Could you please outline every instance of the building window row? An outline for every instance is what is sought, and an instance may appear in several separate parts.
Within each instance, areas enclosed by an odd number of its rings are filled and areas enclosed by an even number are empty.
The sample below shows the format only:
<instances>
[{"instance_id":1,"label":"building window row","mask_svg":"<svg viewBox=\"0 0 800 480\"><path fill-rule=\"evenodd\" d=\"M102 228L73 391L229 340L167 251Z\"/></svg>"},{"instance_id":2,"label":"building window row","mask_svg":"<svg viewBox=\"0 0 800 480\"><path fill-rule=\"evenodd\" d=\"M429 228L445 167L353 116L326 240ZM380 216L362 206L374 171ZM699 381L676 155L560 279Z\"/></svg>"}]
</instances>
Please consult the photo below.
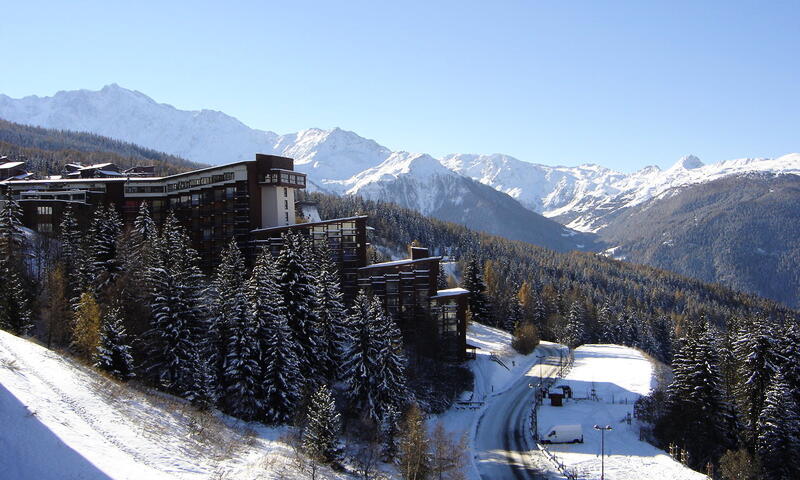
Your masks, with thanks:
<instances>
[{"instance_id":1,"label":"building window row","mask_svg":"<svg viewBox=\"0 0 800 480\"><path fill-rule=\"evenodd\" d=\"M39 206L38 205L37 210L38 215L52 215L52 207L50 206Z\"/></svg>"},{"instance_id":2,"label":"building window row","mask_svg":"<svg viewBox=\"0 0 800 480\"><path fill-rule=\"evenodd\" d=\"M234 172L226 172L219 175L214 175L206 177L201 177L179 182L167 184L166 189L167 192L171 192L200 186L209 185L222 182L234 180Z\"/></svg>"}]
</instances>

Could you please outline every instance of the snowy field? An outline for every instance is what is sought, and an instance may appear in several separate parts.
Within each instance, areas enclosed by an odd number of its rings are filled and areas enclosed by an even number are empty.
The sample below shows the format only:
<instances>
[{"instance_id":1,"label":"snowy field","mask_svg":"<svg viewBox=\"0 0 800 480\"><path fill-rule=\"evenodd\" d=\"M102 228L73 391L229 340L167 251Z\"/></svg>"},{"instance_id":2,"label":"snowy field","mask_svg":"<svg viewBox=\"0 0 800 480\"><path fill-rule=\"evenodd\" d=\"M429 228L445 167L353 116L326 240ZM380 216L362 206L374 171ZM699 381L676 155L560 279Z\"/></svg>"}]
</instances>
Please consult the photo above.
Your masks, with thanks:
<instances>
[{"instance_id":1,"label":"snowy field","mask_svg":"<svg viewBox=\"0 0 800 480\"><path fill-rule=\"evenodd\" d=\"M29 341L0 331L0 480L36 479L40 480L207 479L292 479L307 478L306 474L297 472L292 451L280 438L286 430L265 428L259 424L245 425L222 415L200 414L178 399L155 393L143 393L127 388ZM349 478L324 468L316 477L322 479Z\"/></svg>"},{"instance_id":2,"label":"snowy field","mask_svg":"<svg viewBox=\"0 0 800 480\"><path fill-rule=\"evenodd\" d=\"M652 364L639 352L630 348L614 345L586 345L575 349L575 365L565 379L555 385L570 385L575 398L566 402L563 407L550 407L548 399L539 410L539 434L547 434L553 425L582 424L584 439L584 444L551 444L547 448L564 463L570 471L576 471L579 479L599 479L601 470L601 433L593 429L594 424L602 426L609 425L614 429L605 433L605 478L609 480L648 480L655 478L697 480L706 479L705 475L692 471L672 459L663 451L639 439L639 428L634 418L629 426L625 418L629 413L632 417L634 401L649 392L656 385ZM597 400L591 400L593 390Z\"/></svg>"}]
</instances>

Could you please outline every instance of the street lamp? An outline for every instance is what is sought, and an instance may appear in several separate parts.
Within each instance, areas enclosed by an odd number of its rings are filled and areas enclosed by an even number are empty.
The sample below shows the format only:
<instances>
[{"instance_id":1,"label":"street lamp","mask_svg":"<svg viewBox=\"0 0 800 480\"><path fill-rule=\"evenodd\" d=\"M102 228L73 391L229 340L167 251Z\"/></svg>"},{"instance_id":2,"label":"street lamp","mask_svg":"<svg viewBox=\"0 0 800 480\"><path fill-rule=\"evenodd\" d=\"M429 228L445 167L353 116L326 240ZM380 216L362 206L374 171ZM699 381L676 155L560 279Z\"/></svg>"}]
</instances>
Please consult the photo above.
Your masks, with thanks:
<instances>
[{"instance_id":1,"label":"street lamp","mask_svg":"<svg viewBox=\"0 0 800 480\"><path fill-rule=\"evenodd\" d=\"M601 431L601 480L604 480L604 433L608 430L612 430L612 428L609 424L604 427L599 426L594 424L594 429Z\"/></svg>"},{"instance_id":2,"label":"street lamp","mask_svg":"<svg viewBox=\"0 0 800 480\"><path fill-rule=\"evenodd\" d=\"M538 363L540 367L539 370L540 370L539 381L539 387L543 386L542 385L543 380L542 361L545 357L544 355L537 355L535 356L539 359Z\"/></svg>"}]
</instances>

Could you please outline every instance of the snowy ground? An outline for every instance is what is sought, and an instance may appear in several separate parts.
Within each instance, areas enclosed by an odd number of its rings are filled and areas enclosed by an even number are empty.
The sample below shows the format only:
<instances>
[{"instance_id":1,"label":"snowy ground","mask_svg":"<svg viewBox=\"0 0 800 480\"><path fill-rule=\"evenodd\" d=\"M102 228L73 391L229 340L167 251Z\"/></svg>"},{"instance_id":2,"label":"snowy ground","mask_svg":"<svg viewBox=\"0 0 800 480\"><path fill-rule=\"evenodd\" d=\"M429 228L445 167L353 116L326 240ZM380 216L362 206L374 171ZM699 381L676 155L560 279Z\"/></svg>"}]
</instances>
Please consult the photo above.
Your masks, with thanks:
<instances>
[{"instance_id":1,"label":"snowy ground","mask_svg":"<svg viewBox=\"0 0 800 480\"><path fill-rule=\"evenodd\" d=\"M536 353L528 355L520 355L510 346L512 338L510 333L474 322L469 325L467 333L467 343L479 347L476 360L467 363L475 375L474 391L463 393L461 401L484 402L472 409L455 406L446 412L431 419L431 422L443 422L445 429L457 438L464 434L468 435L470 450L470 460L467 471L467 479L477 480L481 478L475 460L475 438L477 421L486 410L487 405L496 397L509 389L522 377L531 371L538 360ZM493 353L508 369L491 359ZM543 345L555 345L544 341Z\"/></svg>"},{"instance_id":2,"label":"snowy ground","mask_svg":"<svg viewBox=\"0 0 800 480\"><path fill-rule=\"evenodd\" d=\"M33 479L41 480L206 479L283 479L306 478L307 474L299 473L292 449L279 439L287 430L266 428L257 424L244 425L222 415L200 414L173 397L127 388L36 344L0 331L0 477L4 480ZM325 469L316 476L322 479L349 478Z\"/></svg>"},{"instance_id":3,"label":"snowy ground","mask_svg":"<svg viewBox=\"0 0 800 480\"><path fill-rule=\"evenodd\" d=\"M580 479L599 479L601 467L601 433L593 429L594 424L603 426L610 425L614 429L605 433L605 478L609 480L635 480L657 478L700 480L706 477L685 467L672 459L663 451L639 439L639 428L634 418L629 426L625 418L633 412L633 402L655 386L655 374L651 363L639 352L630 348L614 345L586 345L576 349L574 366L566 378L556 384L570 386L576 399L567 401L563 407L551 407L548 400L539 410L539 424L540 434L547 434L553 425L581 424L583 428L584 444L555 444L548 447L570 470L574 470ZM598 400L591 400L593 389Z\"/></svg>"}]
</instances>

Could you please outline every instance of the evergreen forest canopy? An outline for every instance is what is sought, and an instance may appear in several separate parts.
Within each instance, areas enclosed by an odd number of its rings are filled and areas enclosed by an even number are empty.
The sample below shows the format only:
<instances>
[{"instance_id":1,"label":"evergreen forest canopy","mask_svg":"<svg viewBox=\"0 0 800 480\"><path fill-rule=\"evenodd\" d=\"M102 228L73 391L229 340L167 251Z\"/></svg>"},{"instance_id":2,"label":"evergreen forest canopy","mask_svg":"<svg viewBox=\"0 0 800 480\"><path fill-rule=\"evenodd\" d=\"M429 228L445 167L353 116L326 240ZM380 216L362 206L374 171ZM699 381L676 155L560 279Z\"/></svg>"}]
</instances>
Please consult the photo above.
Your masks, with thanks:
<instances>
[{"instance_id":1,"label":"evergreen forest canopy","mask_svg":"<svg viewBox=\"0 0 800 480\"><path fill-rule=\"evenodd\" d=\"M41 176L61 174L65 164L78 162L85 165L110 162L124 169L136 166L151 165L156 166L156 174L163 176L180 173L205 167L204 165L136 145L89 133L49 129L23 125L0 119L0 157L7 156L11 160L26 160L29 171Z\"/></svg>"}]
</instances>

